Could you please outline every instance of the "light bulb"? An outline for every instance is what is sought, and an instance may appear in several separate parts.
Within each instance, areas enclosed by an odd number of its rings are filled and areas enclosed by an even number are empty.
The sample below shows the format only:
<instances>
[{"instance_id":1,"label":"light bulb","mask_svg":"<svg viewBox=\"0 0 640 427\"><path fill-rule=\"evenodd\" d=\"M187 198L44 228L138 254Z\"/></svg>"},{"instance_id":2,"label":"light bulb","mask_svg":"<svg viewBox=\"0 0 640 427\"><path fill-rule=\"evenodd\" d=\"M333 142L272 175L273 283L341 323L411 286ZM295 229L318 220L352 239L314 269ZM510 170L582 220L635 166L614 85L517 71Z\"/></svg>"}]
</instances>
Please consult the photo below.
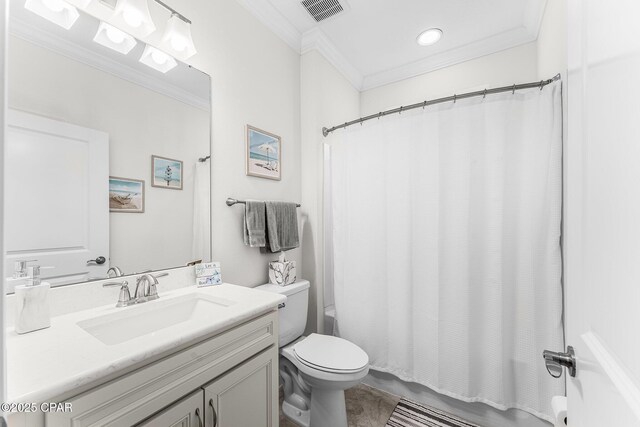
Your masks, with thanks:
<instances>
[{"instance_id":1,"label":"light bulb","mask_svg":"<svg viewBox=\"0 0 640 427\"><path fill-rule=\"evenodd\" d=\"M142 23L143 21L143 17L137 12L130 9L125 9L127 10L124 10L122 15L125 22L129 25L134 28L138 28Z\"/></svg>"},{"instance_id":2,"label":"light bulb","mask_svg":"<svg viewBox=\"0 0 640 427\"><path fill-rule=\"evenodd\" d=\"M106 34L109 39L113 42L117 44L118 44L122 43L125 39L125 34L121 31L116 28L109 26L106 30Z\"/></svg>"},{"instance_id":3,"label":"light bulb","mask_svg":"<svg viewBox=\"0 0 640 427\"><path fill-rule=\"evenodd\" d=\"M43 2L44 6L51 10L55 12L61 12L64 8L64 2L60 0L43 0Z\"/></svg>"},{"instance_id":4,"label":"light bulb","mask_svg":"<svg viewBox=\"0 0 640 427\"><path fill-rule=\"evenodd\" d=\"M171 40L171 45L173 49L179 52L180 52L184 51L187 47L188 43L187 42L184 38L180 37L173 37Z\"/></svg>"},{"instance_id":5,"label":"light bulb","mask_svg":"<svg viewBox=\"0 0 640 427\"><path fill-rule=\"evenodd\" d=\"M162 52L158 50L153 50L151 53L151 57L155 63L159 64L157 65L162 65L166 63L168 59L168 56Z\"/></svg>"}]
</instances>

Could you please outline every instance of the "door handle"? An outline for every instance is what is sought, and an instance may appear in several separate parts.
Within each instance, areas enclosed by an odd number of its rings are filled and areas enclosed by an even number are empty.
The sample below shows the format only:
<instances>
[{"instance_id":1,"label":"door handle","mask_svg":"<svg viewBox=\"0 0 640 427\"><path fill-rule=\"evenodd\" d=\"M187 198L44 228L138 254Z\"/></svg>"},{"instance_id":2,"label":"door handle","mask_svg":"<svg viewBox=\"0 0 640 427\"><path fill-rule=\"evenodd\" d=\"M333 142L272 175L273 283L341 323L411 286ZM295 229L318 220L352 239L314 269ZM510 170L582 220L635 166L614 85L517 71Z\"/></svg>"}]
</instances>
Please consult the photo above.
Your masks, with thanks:
<instances>
[{"instance_id":1,"label":"door handle","mask_svg":"<svg viewBox=\"0 0 640 427\"><path fill-rule=\"evenodd\" d=\"M201 419L200 414L199 408L196 408L195 411L195 415L197 419L198 423L198 427L203 427L203 424Z\"/></svg>"},{"instance_id":2,"label":"door handle","mask_svg":"<svg viewBox=\"0 0 640 427\"><path fill-rule=\"evenodd\" d=\"M211 399L210 398L209 403L210 408L211 406L213 418L212 419L212 427L217 427L217 414L215 408L214 409L213 399Z\"/></svg>"},{"instance_id":3,"label":"door handle","mask_svg":"<svg viewBox=\"0 0 640 427\"><path fill-rule=\"evenodd\" d=\"M98 256L96 259L90 260L87 261L87 265L95 264L100 265L104 264L106 262L106 258L102 256Z\"/></svg>"},{"instance_id":4,"label":"door handle","mask_svg":"<svg viewBox=\"0 0 640 427\"><path fill-rule=\"evenodd\" d=\"M569 374L572 378L576 376L576 365L575 352L572 346L567 346L567 353L559 352L555 352L547 350L543 350L543 356L547 370L552 377L559 378L562 374L562 369L563 367L567 368Z\"/></svg>"}]
</instances>

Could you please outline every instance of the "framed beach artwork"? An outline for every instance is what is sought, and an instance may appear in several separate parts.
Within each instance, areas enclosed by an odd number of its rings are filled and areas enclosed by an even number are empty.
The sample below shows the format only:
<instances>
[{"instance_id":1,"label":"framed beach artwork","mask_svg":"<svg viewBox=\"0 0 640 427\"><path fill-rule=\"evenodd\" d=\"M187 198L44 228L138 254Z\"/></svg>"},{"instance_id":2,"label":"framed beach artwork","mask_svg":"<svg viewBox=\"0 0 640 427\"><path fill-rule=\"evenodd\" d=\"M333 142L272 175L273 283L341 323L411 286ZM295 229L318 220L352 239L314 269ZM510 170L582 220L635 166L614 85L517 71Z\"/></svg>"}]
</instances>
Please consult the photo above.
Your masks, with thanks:
<instances>
[{"instance_id":1,"label":"framed beach artwork","mask_svg":"<svg viewBox=\"0 0 640 427\"><path fill-rule=\"evenodd\" d=\"M152 155L152 186L160 188L179 190L183 190L183 162L178 160Z\"/></svg>"},{"instance_id":2,"label":"framed beach artwork","mask_svg":"<svg viewBox=\"0 0 640 427\"><path fill-rule=\"evenodd\" d=\"M114 177L109 177L109 206L110 212L117 212L140 213L144 213L144 203L145 193L144 195L145 182L142 180Z\"/></svg>"},{"instance_id":3,"label":"framed beach artwork","mask_svg":"<svg viewBox=\"0 0 640 427\"><path fill-rule=\"evenodd\" d=\"M278 136L251 126L247 124L246 143L246 175L277 180L281 180L281 138Z\"/></svg>"}]
</instances>

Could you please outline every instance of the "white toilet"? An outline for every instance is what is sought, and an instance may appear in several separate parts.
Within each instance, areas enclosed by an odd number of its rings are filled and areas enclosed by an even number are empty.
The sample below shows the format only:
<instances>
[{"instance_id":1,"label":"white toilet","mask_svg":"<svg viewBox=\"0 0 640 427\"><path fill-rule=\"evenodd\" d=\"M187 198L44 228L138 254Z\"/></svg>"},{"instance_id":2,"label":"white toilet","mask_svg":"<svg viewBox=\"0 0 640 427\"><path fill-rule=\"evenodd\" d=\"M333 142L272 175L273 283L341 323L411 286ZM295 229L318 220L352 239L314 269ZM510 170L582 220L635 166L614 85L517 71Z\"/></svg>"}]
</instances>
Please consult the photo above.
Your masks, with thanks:
<instances>
[{"instance_id":1,"label":"white toilet","mask_svg":"<svg viewBox=\"0 0 640 427\"><path fill-rule=\"evenodd\" d=\"M284 385L283 414L302 427L347 427L347 423L344 390L360 383L368 372L368 355L356 345L344 339L326 335L312 334L307 337L302 336L306 325L310 282L300 281L288 286L281 286L269 284L256 287L261 290L278 293L288 296L285 306L280 308L279 315L280 375Z\"/></svg>"}]
</instances>

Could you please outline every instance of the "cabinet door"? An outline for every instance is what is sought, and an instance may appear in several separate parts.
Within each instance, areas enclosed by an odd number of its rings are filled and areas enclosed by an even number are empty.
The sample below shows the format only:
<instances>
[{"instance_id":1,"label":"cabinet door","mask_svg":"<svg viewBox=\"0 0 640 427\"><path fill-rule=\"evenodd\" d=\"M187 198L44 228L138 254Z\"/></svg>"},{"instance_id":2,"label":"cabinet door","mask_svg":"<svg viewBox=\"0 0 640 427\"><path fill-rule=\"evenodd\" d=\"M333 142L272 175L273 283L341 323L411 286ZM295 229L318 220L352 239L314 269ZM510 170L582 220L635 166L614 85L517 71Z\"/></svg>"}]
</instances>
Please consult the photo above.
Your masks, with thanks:
<instances>
[{"instance_id":1,"label":"cabinet door","mask_svg":"<svg viewBox=\"0 0 640 427\"><path fill-rule=\"evenodd\" d=\"M203 427L204 420L203 417L203 391L200 390L171 405L158 414L139 424L137 427Z\"/></svg>"},{"instance_id":2,"label":"cabinet door","mask_svg":"<svg viewBox=\"0 0 640 427\"><path fill-rule=\"evenodd\" d=\"M232 370L204 388L206 409L206 427L239 427L243 426L260 427L278 427L277 397L278 373L278 353L275 345L257 356Z\"/></svg>"}]
</instances>

